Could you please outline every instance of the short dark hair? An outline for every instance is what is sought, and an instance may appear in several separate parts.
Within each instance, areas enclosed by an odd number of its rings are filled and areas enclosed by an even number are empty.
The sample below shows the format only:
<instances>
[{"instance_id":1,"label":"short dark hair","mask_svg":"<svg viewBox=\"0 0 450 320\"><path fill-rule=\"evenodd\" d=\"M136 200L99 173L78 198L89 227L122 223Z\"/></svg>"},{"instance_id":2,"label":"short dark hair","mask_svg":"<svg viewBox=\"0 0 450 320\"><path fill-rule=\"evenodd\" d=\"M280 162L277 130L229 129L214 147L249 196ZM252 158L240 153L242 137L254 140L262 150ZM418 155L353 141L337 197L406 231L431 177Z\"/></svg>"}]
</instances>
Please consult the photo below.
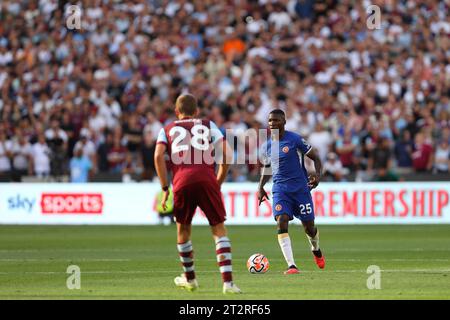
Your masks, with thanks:
<instances>
[{"instance_id":1,"label":"short dark hair","mask_svg":"<svg viewBox=\"0 0 450 320\"><path fill-rule=\"evenodd\" d=\"M178 111L179 112L184 115L189 116L194 116L197 110L197 102L195 97L191 94L183 94L178 97L176 101L176 107Z\"/></svg>"},{"instance_id":2,"label":"short dark hair","mask_svg":"<svg viewBox=\"0 0 450 320\"><path fill-rule=\"evenodd\" d=\"M285 114L283 110L279 109L275 109L273 110L268 114L273 114L280 115L284 117L285 117Z\"/></svg>"}]
</instances>

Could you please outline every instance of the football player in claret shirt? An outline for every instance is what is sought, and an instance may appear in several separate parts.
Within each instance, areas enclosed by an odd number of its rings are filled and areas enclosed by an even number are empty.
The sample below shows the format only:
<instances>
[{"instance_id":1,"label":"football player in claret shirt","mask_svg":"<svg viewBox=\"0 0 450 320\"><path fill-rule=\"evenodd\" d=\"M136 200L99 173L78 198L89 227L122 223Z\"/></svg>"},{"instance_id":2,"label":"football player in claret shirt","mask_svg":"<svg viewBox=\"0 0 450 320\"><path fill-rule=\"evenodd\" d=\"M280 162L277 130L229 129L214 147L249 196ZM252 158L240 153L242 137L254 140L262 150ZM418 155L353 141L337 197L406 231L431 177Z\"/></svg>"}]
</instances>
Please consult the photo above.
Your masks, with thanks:
<instances>
[{"instance_id":1,"label":"football player in claret shirt","mask_svg":"<svg viewBox=\"0 0 450 320\"><path fill-rule=\"evenodd\" d=\"M316 151L298 134L285 130L286 121L284 111L275 108L269 115L269 125L271 132L271 138L261 146L261 150L263 162L263 172L260 180L258 193L259 205L265 199L269 199L264 189L265 184L273 175L273 212L278 228L278 241L288 266L286 274L295 274L300 273L294 260L288 229L289 221L295 217L301 220L307 237L311 245L311 249L317 266L322 269L325 267L325 260L319 247L319 233L314 224L314 208L310 190L314 188L319 184L322 168L320 159ZM308 176L304 163L305 155L314 161L315 173Z\"/></svg>"},{"instance_id":2,"label":"football player in claret shirt","mask_svg":"<svg viewBox=\"0 0 450 320\"><path fill-rule=\"evenodd\" d=\"M168 152L173 173L173 182L174 204L173 212L177 225L177 246L184 273L174 279L176 286L192 291L198 288L194 267L193 246L191 240L191 223L197 207L201 208L209 222L216 246L216 255L223 282L223 293L241 293L240 289L233 283L232 274L232 263L231 244L224 224L226 214L221 195L220 187L226 177L229 167L227 161L215 161L219 159L229 159L231 153L230 148L219 129L212 121L196 118L199 113L195 96L188 94L177 97L175 109L178 120L166 126L160 131L155 152L155 165L164 193L161 203L165 208L169 193L169 184L164 154ZM217 176L215 170L215 162L219 163Z\"/></svg>"}]
</instances>

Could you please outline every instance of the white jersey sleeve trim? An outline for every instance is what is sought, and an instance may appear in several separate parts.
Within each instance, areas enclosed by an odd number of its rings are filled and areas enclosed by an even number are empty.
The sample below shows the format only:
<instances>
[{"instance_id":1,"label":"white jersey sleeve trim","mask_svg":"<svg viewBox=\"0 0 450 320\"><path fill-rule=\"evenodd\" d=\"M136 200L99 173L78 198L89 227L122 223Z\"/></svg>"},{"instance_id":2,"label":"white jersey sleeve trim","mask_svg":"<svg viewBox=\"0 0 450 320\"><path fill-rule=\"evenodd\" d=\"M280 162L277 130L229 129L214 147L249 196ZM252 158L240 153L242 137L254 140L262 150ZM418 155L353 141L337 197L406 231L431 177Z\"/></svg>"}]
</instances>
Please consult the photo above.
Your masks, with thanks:
<instances>
[{"instance_id":1,"label":"white jersey sleeve trim","mask_svg":"<svg viewBox=\"0 0 450 320\"><path fill-rule=\"evenodd\" d=\"M165 132L164 128L162 128L159 133L158 135L157 142L158 143L162 143L167 145L168 143L168 142Z\"/></svg>"},{"instance_id":2,"label":"white jersey sleeve trim","mask_svg":"<svg viewBox=\"0 0 450 320\"><path fill-rule=\"evenodd\" d=\"M309 146L309 149L306 151L304 155L306 155L313 149L312 146Z\"/></svg>"}]
</instances>

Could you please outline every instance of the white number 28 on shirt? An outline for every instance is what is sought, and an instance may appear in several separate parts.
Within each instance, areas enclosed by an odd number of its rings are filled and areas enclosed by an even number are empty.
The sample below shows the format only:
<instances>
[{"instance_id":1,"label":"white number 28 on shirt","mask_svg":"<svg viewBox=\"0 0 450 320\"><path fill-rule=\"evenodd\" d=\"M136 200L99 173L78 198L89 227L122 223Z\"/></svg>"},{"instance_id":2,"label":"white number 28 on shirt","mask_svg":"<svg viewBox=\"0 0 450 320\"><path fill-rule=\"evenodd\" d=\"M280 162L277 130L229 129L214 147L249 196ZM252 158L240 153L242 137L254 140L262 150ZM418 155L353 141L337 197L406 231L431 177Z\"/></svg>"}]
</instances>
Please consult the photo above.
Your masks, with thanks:
<instances>
[{"instance_id":1,"label":"white number 28 on shirt","mask_svg":"<svg viewBox=\"0 0 450 320\"><path fill-rule=\"evenodd\" d=\"M193 148L203 151L209 150L209 139L210 131L208 127L204 125L196 125L191 128L191 135L190 143ZM176 153L189 150L189 145L181 144L187 136L188 132L184 127L174 126L169 132L170 137L173 139L172 148L172 153ZM178 134L174 140L173 137Z\"/></svg>"}]
</instances>

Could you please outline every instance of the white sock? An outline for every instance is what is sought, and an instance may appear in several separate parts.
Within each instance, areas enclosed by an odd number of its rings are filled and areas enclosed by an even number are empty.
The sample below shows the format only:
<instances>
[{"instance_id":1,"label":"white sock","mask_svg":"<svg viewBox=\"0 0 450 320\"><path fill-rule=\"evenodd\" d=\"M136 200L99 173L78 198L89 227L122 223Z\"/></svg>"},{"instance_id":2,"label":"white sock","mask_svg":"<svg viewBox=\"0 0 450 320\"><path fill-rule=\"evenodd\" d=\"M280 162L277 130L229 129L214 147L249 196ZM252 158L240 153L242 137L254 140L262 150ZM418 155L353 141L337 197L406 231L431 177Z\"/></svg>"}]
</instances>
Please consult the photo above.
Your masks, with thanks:
<instances>
[{"instance_id":1,"label":"white sock","mask_svg":"<svg viewBox=\"0 0 450 320\"><path fill-rule=\"evenodd\" d=\"M311 245L311 250L314 251L318 251L319 249L319 232L318 228L316 234L313 238L311 237L307 234L306 235Z\"/></svg>"},{"instance_id":2,"label":"white sock","mask_svg":"<svg viewBox=\"0 0 450 320\"><path fill-rule=\"evenodd\" d=\"M296 265L293 256L293 254L291 245L291 241L288 233L284 233L282 234L278 234L278 241L285 259L289 267L293 265Z\"/></svg>"}]
</instances>

